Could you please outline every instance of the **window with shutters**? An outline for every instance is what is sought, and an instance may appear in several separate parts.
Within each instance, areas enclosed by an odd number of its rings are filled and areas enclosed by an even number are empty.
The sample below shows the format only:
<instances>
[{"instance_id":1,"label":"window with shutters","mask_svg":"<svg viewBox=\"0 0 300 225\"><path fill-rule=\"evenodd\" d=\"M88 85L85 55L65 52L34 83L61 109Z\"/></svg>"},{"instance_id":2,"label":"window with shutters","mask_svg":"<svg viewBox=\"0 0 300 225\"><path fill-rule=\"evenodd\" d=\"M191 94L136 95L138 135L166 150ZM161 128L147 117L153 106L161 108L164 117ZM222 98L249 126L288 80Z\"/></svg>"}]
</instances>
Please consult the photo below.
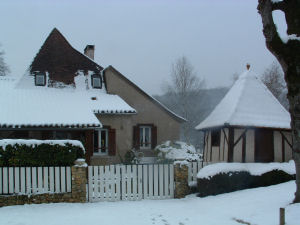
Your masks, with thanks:
<instances>
[{"instance_id":1,"label":"window with shutters","mask_svg":"<svg viewBox=\"0 0 300 225\"><path fill-rule=\"evenodd\" d=\"M139 130L140 134L139 132L140 142L140 149L151 149L151 126L140 126Z\"/></svg>"},{"instance_id":2,"label":"window with shutters","mask_svg":"<svg viewBox=\"0 0 300 225\"><path fill-rule=\"evenodd\" d=\"M97 129L99 130L95 130L94 135L94 154L97 155L107 155L108 153L108 149L109 145L108 140L109 140L108 136L109 134L108 129Z\"/></svg>"}]
</instances>

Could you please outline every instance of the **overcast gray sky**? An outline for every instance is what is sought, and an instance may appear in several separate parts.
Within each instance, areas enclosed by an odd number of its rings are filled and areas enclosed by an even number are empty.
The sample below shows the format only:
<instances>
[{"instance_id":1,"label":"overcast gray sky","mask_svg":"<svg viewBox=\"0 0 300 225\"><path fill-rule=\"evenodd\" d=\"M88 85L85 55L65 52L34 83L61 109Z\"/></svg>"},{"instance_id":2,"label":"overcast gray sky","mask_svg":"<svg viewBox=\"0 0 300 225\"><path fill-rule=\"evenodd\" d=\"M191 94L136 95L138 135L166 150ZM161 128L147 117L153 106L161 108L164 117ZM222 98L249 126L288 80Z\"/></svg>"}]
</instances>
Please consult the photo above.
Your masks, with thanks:
<instances>
[{"instance_id":1,"label":"overcast gray sky","mask_svg":"<svg viewBox=\"0 0 300 225\"><path fill-rule=\"evenodd\" d=\"M57 27L67 39L73 47L82 52L86 44L96 44L95 61L104 67L112 65L131 80L151 94L161 93L161 85L169 79L171 64L179 57L185 55L194 67L199 77L205 78L207 87L227 86L231 84L231 78L234 73L244 72L246 63L250 63L252 70L259 74L276 59L266 49L262 29L261 20L257 12L257 0L200 0L196 1L170 0L166 1L150 0L118 0L105 1L87 0L15 0L1 0L0 7L0 38L1 48L6 52L5 59L10 68L13 75L21 76L28 67L41 46L53 28Z\"/></svg>"}]
</instances>

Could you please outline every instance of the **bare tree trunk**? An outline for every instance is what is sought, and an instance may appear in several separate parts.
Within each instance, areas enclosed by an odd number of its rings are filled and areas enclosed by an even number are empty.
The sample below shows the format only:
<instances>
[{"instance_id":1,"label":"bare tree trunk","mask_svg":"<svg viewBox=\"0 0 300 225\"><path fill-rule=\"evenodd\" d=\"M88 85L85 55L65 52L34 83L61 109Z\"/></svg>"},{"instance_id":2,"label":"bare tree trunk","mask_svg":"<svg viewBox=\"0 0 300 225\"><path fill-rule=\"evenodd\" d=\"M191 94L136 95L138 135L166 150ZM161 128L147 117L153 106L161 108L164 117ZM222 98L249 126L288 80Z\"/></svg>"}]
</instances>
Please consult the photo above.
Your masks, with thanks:
<instances>
[{"instance_id":1,"label":"bare tree trunk","mask_svg":"<svg viewBox=\"0 0 300 225\"><path fill-rule=\"evenodd\" d=\"M296 189L294 202L300 202L300 40L288 40L285 44L280 38L273 20L272 11L276 10L280 10L284 12L288 28L286 32L290 35L293 34L298 38L300 35L300 24L299 20L300 16L300 0L286 0L274 3L270 0L258 0L258 11L261 16L263 25L263 31L266 41L266 45L270 52L277 58L283 69L288 90L288 98L290 106L289 110L291 115L291 123L293 142L293 158L295 162L296 170Z\"/></svg>"}]
</instances>

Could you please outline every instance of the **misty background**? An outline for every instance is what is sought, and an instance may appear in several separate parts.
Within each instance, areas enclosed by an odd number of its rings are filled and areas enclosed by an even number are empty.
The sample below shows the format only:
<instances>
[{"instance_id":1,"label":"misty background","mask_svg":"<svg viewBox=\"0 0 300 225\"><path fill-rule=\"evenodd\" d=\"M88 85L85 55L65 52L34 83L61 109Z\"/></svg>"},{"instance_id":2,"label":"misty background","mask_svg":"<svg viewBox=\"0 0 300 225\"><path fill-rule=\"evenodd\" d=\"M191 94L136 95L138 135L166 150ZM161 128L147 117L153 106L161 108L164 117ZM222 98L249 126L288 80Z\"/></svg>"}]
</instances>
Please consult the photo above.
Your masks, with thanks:
<instances>
[{"instance_id":1,"label":"misty background","mask_svg":"<svg viewBox=\"0 0 300 225\"><path fill-rule=\"evenodd\" d=\"M172 66L177 59L184 56L192 66L195 76L204 81L200 91L195 96L192 92L188 98L194 107L190 111L187 119L193 118L189 123L190 135L189 142L201 148L202 140L201 135L191 128L202 121L213 109L225 95L234 81L235 77L243 72L247 63L251 64L251 69L261 77L276 59L267 50L262 32L262 23L257 11L257 0L244 1L236 0L193 0L189 1L179 0L167 0L163 1L155 0L113 0L109 1L99 0L79 0L75 1L67 0L22 0L16 1L2 0L0 4L0 25L1 29L0 42L0 52L4 51L3 57L10 70L9 76L17 78L23 75L54 26L58 28L74 48L82 52L87 44L95 44L95 61L103 67L112 65L149 94L154 96L172 110L182 116L181 110L171 102L172 98L165 85L171 82ZM276 23L280 33L284 35L285 25L282 13L274 13ZM286 106L284 102L284 86L281 92L282 104Z\"/></svg>"}]
</instances>

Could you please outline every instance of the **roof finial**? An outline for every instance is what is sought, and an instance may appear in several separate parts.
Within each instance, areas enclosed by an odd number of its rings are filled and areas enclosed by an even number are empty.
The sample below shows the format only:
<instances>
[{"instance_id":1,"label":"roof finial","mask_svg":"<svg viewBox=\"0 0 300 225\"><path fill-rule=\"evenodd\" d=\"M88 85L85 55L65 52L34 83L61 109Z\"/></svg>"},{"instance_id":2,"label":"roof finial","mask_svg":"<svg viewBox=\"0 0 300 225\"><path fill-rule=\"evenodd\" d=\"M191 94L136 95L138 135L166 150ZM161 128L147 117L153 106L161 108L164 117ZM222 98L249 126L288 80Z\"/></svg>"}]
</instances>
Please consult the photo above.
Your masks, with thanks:
<instances>
[{"instance_id":1,"label":"roof finial","mask_svg":"<svg viewBox=\"0 0 300 225\"><path fill-rule=\"evenodd\" d=\"M247 70L251 69L250 68L250 64L248 62L246 65Z\"/></svg>"}]
</instances>

